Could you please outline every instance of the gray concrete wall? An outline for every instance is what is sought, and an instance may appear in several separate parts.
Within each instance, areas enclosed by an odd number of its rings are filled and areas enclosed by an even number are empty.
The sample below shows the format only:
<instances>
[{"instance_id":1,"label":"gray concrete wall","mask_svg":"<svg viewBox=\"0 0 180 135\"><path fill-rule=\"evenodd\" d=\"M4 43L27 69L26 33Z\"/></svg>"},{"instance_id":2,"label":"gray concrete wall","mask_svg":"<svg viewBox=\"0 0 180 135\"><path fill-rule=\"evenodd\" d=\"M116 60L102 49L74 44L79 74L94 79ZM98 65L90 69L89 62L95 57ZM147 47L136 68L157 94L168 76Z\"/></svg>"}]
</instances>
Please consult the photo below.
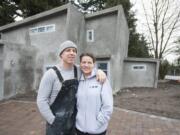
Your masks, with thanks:
<instances>
[{"instance_id":1,"label":"gray concrete wall","mask_svg":"<svg viewBox=\"0 0 180 135\"><path fill-rule=\"evenodd\" d=\"M124 59L127 55L128 47L129 33L127 24L122 7L123 6L118 6L102 11L98 12L93 15L86 15L86 25L85 30L92 29L94 29L94 38L95 36L94 42L86 42L85 47L85 51L94 53L96 56L101 58L105 57L110 56L110 74L111 74L110 78L112 86L114 91L118 91L122 86L121 84L121 80L123 69L123 61ZM87 37L83 38L86 39L86 38Z\"/></svg>"},{"instance_id":2,"label":"gray concrete wall","mask_svg":"<svg viewBox=\"0 0 180 135\"><path fill-rule=\"evenodd\" d=\"M67 39L72 41L76 43L78 48L78 54L82 54L80 53L83 52L84 48L83 50L83 43L82 39L84 35L82 34L84 30L85 23L84 20L84 14L79 11L78 11L76 7L73 6L75 5L69 5L68 9L67 18L67 22L66 26L67 32ZM79 59L77 58L76 62L79 63Z\"/></svg>"},{"instance_id":3,"label":"gray concrete wall","mask_svg":"<svg viewBox=\"0 0 180 135\"><path fill-rule=\"evenodd\" d=\"M10 24L0 27L0 31L2 32L2 40L7 42L8 47L11 48L10 46L18 45L22 50L25 54L20 55L15 53L20 53L17 51L15 51L14 54L17 59L21 59L20 57L27 54L28 55L26 58L32 65L34 69L32 73L33 75L33 79L34 81L28 84L31 84L30 88L35 89L37 90L39 83L44 71L45 67L49 65L53 65L58 62L59 62L58 50L60 43L61 43L67 39L67 28L66 24L67 18L67 10L70 5L71 4L67 4L67 5L62 6L27 18L21 21ZM42 26L50 25L52 24L56 25L55 26L55 31L53 32L30 34L30 28L32 28ZM26 66L22 64L26 61L23 59L20 66ZM6 62L5 67L9 70L9 69ZM17 67L16 71L17 69L20 73L20 67ZM11 49L7 49L7 53L10 53L8 52ZM12 68L12 73L17 72L13 70ZM16 47L12 47L18 50ZM28 60L29 58L33 60ZM7 74L9 73L9 71L8 70ZM19 82L20 84L23 82ZM8 94L6 95L10 95L12 94ZM25 65L28 66L30 65ZM6 84L7 80L5 83ZM24 88L23 86L22 89Z\"/></svg>"},{"instance_id":4,"label":"gray concrete wall","mask_svg":"<svg viewBox=\"0 0 180 135\"><path fill-rule=\"evenodd\" d=\"M9 31L2 32L2 40L6 41L10 43L14 43L25 44L26 43L25 38L26 40L25 36L26 38L27 28L21 27L17 28L19 29L13 29Z\"/></svg>"},{"instance_id":5,"label":"gray concrete wall","mask_svg":"<svg viewBox=\"0 0 180 135\"><path fill-rule=\"evenodd\" d=\"M4 98L8 98L16 94L17 93L24 93L25 91L29 91L33 89L32 85L34 81L34 66L36 53L32 47L27 47L26 45L13 43L4 42L5 46L4 51L4 66L3 64L4 72Z\"/></svg>"},{"instance_id":6,"label":"gray concrete wall","mask_svg":"<svg viewBox=\"0 0 180 135\"><path fill-rule=\"evenodd\" d=\"M60 13L60 15L58 16L53 16L39 20L33 22L33 23L13 29L12 30L3 32L2 37L3 40L8 42L11 43L25 44L30 43L29 45L35 46L41 55L46 55L48 59L52 57L47 56L46 52L47 53L52 53L54 54L58 52L57 48L58 48L60 43L67 39L66 35L66 22L67 12L64 13ZM29 35L29 29L35 27L49 25L51 24L55 24L56 29L55 32L48 33L50 32L45 33L41 33ZM51 59L49 59L46 61L51 61ZM29 41L26 40L31 40Z\"/></svg>"},{"instance_id":7,"label":"gray concrete wall","mask_svg":"<svg viewBox=\"0 0 180 135\"><path fill-rule=\"evenodd\" d=\"M67 39L66 28L66 24L67 12L66 12L58 15L46 18L37 22L32 23L28 28L36 27L40 26L44 26L52 24L55 24L55 30L54 32L40 33L36 34L32 34L30 35L31 45L36 47L38 49L39 55L43 55L47 58L46 60L47 62L51 62L55 60L50 55L54 54L56 58L56 55L58 52L57 48L59 48L60 43L66 40ZM49 55L46 54L48 53Z\"/></svg>"},{"instance_id":8,"label":"gray concrete wall","mask_svg":"<svg viewBox=\"0 0 180 135\"><path fill-rule=\"evenodd\" d=\"M110 14L102 16L92 17L94 18L88 18L86 19L85 36L84 38L86 42L85 47L85 51L93 53L96 57L102 58L106 56L110 56L111 57L110 62L110 75L111 75L110 79L113 89L115 89L115 83L113 78L115 77L113 74L114 66L112 66L114 63L113 59L116 57L117 53L117 51L115 51L115 48L118 48L116 43L115 42L116 34L117 18L117 14L113 13L115 14ZM94 42L87 42L86 39L86 30L90 30L88 29L93 29L94 31Z\"/></svg>"},{"instance_id":9,"label":"gray concrete wall","mask_svg":"<svg viewBox=\"0 0 180 135\"><path fill-rule=\"evenodd\" d=\"M53 43L54 44L58 44L60 40L61 41L64 41L66 38L66 31L65 27L66 21L66 13L62 14L60 14L60 17L54 16L42 18L41 20L37 20L32 22L32 23L20 26L15 29L11 29L7 31L3 31L2 34L2 40L12 43L25 44L27 43L27 34L29 34L29 29L34 27L43 26L51 24L55 24L56 26L56 31L51 33L47 33L35 34L30 36L31 44L34 45L35 45L40 48L48 45L48 46ZM60 34L61 32L61 36Z\"/></svg>"},{"instance_id":10,"label":"gray concrete wall","mask_svg":"<svg viewBox=\"0 0 180 135\"><path fill-rule=\"evenodd\" d=\"M34 23L29 27L34 27L43 26L51 24L55 24L55 31L53 32L47 33L35 34L30 35L30 38L31 46L35 47L37 54L35 60L35 79L33 89L35 89L37 90L39 86L40 80L43 74L46 67L47 66L51 66L58 63L59 62L59 58L58 54L59 46L61 43L67 39L66 26L66 24L67 12L63 13L56 16L50 17L47 19L42 20L39 22Z\"/></svg>"},{"instance_id":11,"label":"gray concrete wall","mask_svg":"<svg viewBox=\"0 0 180 135\"><path fill-rule=\"evenodd\" d=\"M115 87L115 92L119 91L122 87L123 70L124 62L124 58L127 57L128 48L129 38L129 32L126 19L124 15L124 12L122 6L117 6L118 14L117 12L117 17L116 34L116 39L115 41L116 47L114 47L114 52L117 52L115 56L112 60L113 60L113 64L114 70L112 70L113 80L111 81L115 82L114 89Z\"/></svg>"},{"instance_id":12,"label":"gray concrete wall","mask_svg":"<svg viewBox=\"0 0 180 135\"><path fill-rule=\"evenodd\" d=\"M4 46L1 42L0 44L0 100L4 99L3 98L4 92L4 75L3 62L4 58L3 60L3 56L4 52L3 54Z\"/></svg>"},{"instance_id":13,"label":"gray concrete wall","mask_svg":"<svg viewBox=\"0 0 180 135\"><path fill-rule=\"evenodd\" d=\"M86 18L86 23L84 39L86 40L86 30L91 29L95 30L94 31L94 42L86 42L85 47L86 48L85 51L90 51L94 53L96 55L100 55L104 56L107 55L111 55L114 50L115 47L118 47L114 44L115 40L116 32L117 19L117 15L115 14L111 14L109 15L99 16L91 18Z\"/></svg>"},{"instance_id":14,"label":"gray concrete wall","mask_svg":"<svg viewBox=\"0 0 180 135\"><path fill-rule=\"evenodd\" d=\"M128 56L128 52L129 38L129 30L127 20L125 17L124 11L122 6L120 6L122 5L118 6L118 22L117 27L118 31L117 29L116 39L117 41L120 45L120 53L122 57L120 57L124 59L123 60Z\"/></svg>"},{"instance_id":15,"label":"gray concrete wall","mask_svg":"<svg viewBox=\"0 0 180 135\"><path fill-rule=\"evenodd\" d=\"M68 39L69 39L75 42L78 46L78 53L80 54L85 51L92 52L98 57L101 58L108 57L110 60L110 65L111 83L115 91L117 91L122 87L121 82L121 78L123 70L123 59L127 56L128 40L129 35L126 20L124 16L123 10L121 6L118 6L108 9L89 15L84 15L77 10L73 5L67 3L67 5L45 12L28 18L20 22L13 23L6 26L0 27L0 32L2 32L2 38L6 46L4 50L5 55L4 60L4 74L5 78L4 80L5 96L8 97L15 94L17 92L23 92L29 90L37 90L42 76L46 66L51 66L59 62L58 52L59 44ZM52 25L50 24L55 24L55 31L51 32L39 33L34 34L30 33L30 28L33 28L41 26ZM86 29L94 29L95 35L95 41L91 43L86 41Z\"/></svg>"},{"instance_id":16,"label":"gray concrete wall","mask_svg":"<svg viewBox=\"0 0 180 135\"><path fill-rule=\"evenodd\" d=\"M12 51L15 56L12 57L20 57L25 55L29 55L28 56L23 58L27 58L27 60L23 59L18 67L16 67L19 72L23 74L25 72L20 68L24 66L25 62L29 61L33 68L33 79L34 81L30 83L33 86L29 86L29 89L37 89L45 67L47 65L53 65L59 61L58 56L58 50L60 43L67 39L66 35L66 22L67 12L63 13L58 16L53 16L39 20L35 21L32 23L25 26L19 27L18 29L14 29L10 31L7 31L3 32L2 39L6 41L9 45L6 46L9 48L15 48L15 50L18 48L22 48L21 53L25 53L20 55L18 54L20 50L16 51ZM29 31L30 28L41 26L49 25L51 24L55 24L55 32L47 33L30 34ZM6 89L18 89L15 91L19 91L19 89L21 89L20 91L24 91L25 87L23 87L23 84L21 85L22 82L24 83L24 81L21 81L19 83L16 87L13 85L12 86L7 83L8 82L10 78L6 79L5 83L5 87L12 87ZM10 69L6 65L5 69L7 70L6 77L9 72L15 73L14 68ZM8 92L4 94L11 95L13 95L12 94ZM8 52L12 49L7 49L6 52ZM19 45L14 45L17 47L13 47L14 43ZM32 70L31 68L28 72L32 71ZM15 84L13 81L12 84ZM30 50L26 50L26 48L28 49ZM17 58L20 59L22 58ZM7 71L10 70L12 71Z\"/></svg>"},{"instance_id":17,"label":"gray concrete wall","mask_svg":"<svg viewBox=\"0 0 180 135\"><path fill-rule=\"evenodd\" d=\"M158 68L158 64L157 60L151 61L139 61L136 59L134 60L129 60L127 61L125 60L123 71L123 84L123 88L128 87L157 87L157 78ZM144 65L146 69L144 70L134 70L132 66L134 65Z\"/></svg>"}]
</instances>

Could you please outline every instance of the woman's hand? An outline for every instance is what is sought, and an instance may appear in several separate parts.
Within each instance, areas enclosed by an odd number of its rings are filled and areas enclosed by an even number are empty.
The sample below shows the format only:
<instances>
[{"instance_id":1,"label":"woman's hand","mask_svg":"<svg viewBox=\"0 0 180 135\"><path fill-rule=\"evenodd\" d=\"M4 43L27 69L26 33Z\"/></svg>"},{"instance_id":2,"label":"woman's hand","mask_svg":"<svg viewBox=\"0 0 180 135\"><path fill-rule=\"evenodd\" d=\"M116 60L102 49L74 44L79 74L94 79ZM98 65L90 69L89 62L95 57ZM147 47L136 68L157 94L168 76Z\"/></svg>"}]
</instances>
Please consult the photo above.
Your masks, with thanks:
<instances>
[{"instance_id":1,"label":"woman's hand","mask_svg":"<svg viewBox=\"0 0 180 135\"><path fill-rule=\"evenodd\" d=\"M98 81L103 84L106 80L106 74L100 69L98 69L96 73L96 77L97 81Z\"/></svg>"}]
</instances>

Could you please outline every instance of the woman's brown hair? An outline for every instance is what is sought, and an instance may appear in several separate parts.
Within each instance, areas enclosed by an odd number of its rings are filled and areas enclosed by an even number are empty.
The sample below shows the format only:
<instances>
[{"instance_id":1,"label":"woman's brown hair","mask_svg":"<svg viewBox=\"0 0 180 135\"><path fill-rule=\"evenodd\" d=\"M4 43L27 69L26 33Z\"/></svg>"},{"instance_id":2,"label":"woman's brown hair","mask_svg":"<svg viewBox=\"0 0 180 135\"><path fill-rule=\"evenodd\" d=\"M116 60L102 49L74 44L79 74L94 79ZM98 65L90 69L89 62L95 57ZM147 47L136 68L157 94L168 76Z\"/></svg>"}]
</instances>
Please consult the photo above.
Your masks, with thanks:
<instances>
[{"instance_id":1,"label":"woman's brown hair","mask_svg":"<svg viewBox=\"0 0 180 135\"><path fill-rule=\"evenodd\" d=\"M92 53L82 53L80 56L80 62L81 62L83 57L86 56L88 56L92 58L94 64L96 60L96 59Z\"/></svg>"}]
</instances>

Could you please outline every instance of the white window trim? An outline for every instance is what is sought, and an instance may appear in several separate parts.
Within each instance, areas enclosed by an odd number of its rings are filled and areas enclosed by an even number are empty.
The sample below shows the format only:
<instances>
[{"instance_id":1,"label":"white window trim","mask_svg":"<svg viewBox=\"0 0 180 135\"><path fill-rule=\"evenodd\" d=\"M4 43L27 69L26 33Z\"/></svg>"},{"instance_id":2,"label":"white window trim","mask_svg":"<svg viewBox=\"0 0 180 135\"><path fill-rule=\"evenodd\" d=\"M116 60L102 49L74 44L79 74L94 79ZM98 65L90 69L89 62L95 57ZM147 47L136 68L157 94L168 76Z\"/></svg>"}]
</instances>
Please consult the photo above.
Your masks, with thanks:
<instances>
[{"instance_id":1,"label":"white window trim","mask_svg":"<svg viewBox=\"0 0 180 135\"><path fill-rule=\"evenodd\" d=\"M54 32L55 30L55 24L50 24L52 25L46 25L46 32ZM48 31L47 29L49 26L53 28L51 31Z\"/></svg>"},{"instance_id":2,"label":"white window trim","mask_svg":"<svg viewBox=\"0 0 180 135\"><path fill-rule=\"evenodd\" d=\"M137 65L132 65L131 67L132 71L146 71L147 69L146 65L142 64L135 64ZM143 67L143 69L138 69L140 68L136 69L133 67Z\"/></svg>"},{"instance_id":3,"label":"white window trim","mask_svg":"<svg viewBox=\"0 0 180 135\"><path fill-rule=\"evenodd\" d=\"M98 68L97 64L100 63L107 63L107 76L110 82L110 77L111 79L110 74L110 70L111 72L110 67L110 61L108 60L96 60L96 66L97 70Z\"/></svg>"},{"instance_id":4,"label":"white window trim","mask_svg":"<svg viewBox=\"0 0 180 135\"><path fill-rule=\"evenodd\" d=\"M93 29L89 29L88 31L87 29L86 36L86 41L89 42L94 42L94 30ZM89 33L92 33L92 39L89 39Z\"/></svg>"},{"instance_id":5,"label":"white window trim","mask_svg":"<svg viewBox=\"0 0 180 135\"><path fill-rule=\"evenodd\" d=\"M51 24L49 25L39 26L37 27L29 28L29 31L30 35L38 34L45 33L54 32L55 30L55 24ZM46 28L44 29L46 30L42 32L38 32L38 29L42 27ZM53 29L52 30L48 30L46 29L50 26L52 26ZM37 31L36 32L32 32L33 29Z\"/></svg>"}]
</instances>

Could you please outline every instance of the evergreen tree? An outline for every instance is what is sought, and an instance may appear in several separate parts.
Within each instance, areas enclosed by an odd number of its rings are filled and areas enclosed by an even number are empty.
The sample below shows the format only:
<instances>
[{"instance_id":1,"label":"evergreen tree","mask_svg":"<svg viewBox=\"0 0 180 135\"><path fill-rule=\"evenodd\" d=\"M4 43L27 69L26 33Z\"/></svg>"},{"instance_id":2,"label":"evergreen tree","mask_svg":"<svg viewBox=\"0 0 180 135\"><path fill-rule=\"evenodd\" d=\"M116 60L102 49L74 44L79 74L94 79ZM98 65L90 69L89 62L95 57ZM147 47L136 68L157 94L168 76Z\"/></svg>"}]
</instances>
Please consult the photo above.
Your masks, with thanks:
<instances>
[{"instance_id":1,"label":"evergreen tree","mask_svg":"<svg viewBox=\"0 0 180 135\"><path fill-rule=\"evenodd\" d=\"M145 41L145 37L140 35L141 34L136 33L132 35L131 34L133 33L130 33L129 45L128 52L128 56L130 57L134 57L147 58L154 57L149 54L149 50L147 46L148 45L146 39Z\"/></svg>"},{"instance_id":2,"label":"evergreen tree","mask_svg":"<svg viewBox=\"0 0 180 135\"><path fill-rule=\"evenodd\" d=\"M171 66L167 60L163 60L160 62L159 73L159 79L164 79L165 75L167 75L167 74L171 67L173 69L172 67L174 66Z\"/></svg>"},{"instance_id":3,"label":"evergreen tree","mask_svg":"<svg viewBox=\"0 0 180 135\"><path fill-rule=\"evenodd\" d=\"M14 22L15 14L17 9L15 5L14 7L14 4L11 3L7 0L1 0L0 3L0 26L13 22Z\"/></svg>"},{"instance_id":4,"label":"evergreen tree","mask_svg":"<svg viewBox=\"0 0 180 135\"><path fill-rule=\"evenodd\" d=\"M36 14L50 9L60 6L67 3L69 1L65 0L67 1L57 0L13 0L18 7L18 8L22 13L21 17L25 18Z\"/></svg>"},{"instance_id":5,"label":"evergreen tree","mask_svg":"<svg viewBox=\"0 0 180 135\"><path fill-rule=\"evenodd\" d=\"M36 14L62 5L68 3L68 0L1 0L0 3L0 26L13 22L14 22L16 17L19 16L23 18L25 18Z\"/></svg>"},{"instance_id":6,"label":"evergreen tree","mask_svg":"<svg viewBox=\"0 0 180 135\"><path fill-rule=\"evenodd\" d=\"M86 2L81 2L81 0L77 0L78 4L75 5L79 6L81 8L83 8L81 9L85 12L93 12L101 10L105 8L105 6L106 0L90 0Z\"/></svg>"}]
</instances>

